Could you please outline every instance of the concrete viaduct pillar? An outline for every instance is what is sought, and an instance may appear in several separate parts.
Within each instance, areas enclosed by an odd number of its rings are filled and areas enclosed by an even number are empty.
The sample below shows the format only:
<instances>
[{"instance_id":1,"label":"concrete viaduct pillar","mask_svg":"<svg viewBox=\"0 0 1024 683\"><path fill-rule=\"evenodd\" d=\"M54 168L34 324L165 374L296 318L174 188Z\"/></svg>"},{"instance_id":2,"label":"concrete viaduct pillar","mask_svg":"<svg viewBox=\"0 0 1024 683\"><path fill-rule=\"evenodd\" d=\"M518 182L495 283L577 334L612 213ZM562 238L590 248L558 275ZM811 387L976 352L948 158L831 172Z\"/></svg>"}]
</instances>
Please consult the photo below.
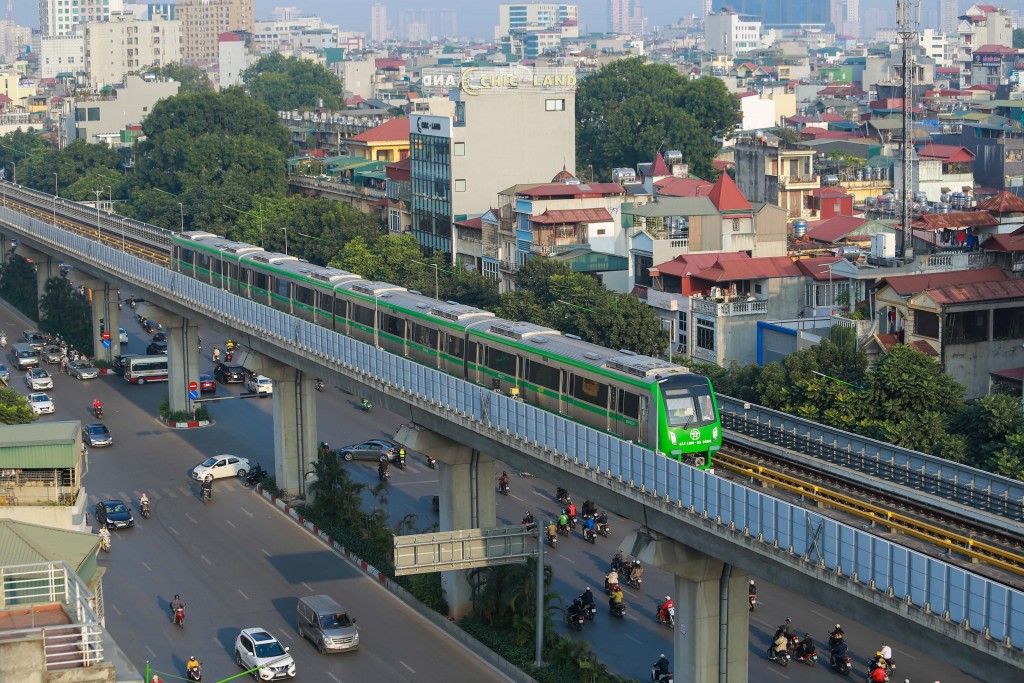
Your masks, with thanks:
<instances>
[{"instance_id":1,"label":"concrete viaduct pillar","mask_svg":"<svg viewBox=\"0 0 1024 683\"><path fill-rule=\"evenodd\" d=\"M19 244L16 252L24 258L30 260L35 268L37 287L37 299L41 298L45 292L46 283L49 278L60 276L60 268L57 261L50 255L33 249L27 246Z\"/></svg>"},{"instance_id":2,"label":"concrete viaduct pillar","mask_svg":"<svg viewBox=\"0 0 1024 683\"><path fill-rule=\"evenodd\" d=\"M748 672L749 625L748 578L747 574L682 543L646 532L633 532L621 547L645 564L673 573L675 581L676 626L674 630L672 663L675 679L680 683L746 683Z\"/></svg>"},{"instance_id":3,"label":"concrete viaduct pillar","mask_svg":"<svg viewBox=\"0 0 1024 683\"><path fill-rule=\"evenodd\" d=\"M278 486L291 495L306 496L306 472L312 469L318 454L315 378L285 364L255 352L239 349L235 354L234 359L251 371L265 375L274 381L273 398L273 415L275 439L273 472Z\"/></svg>"},{"instance_id":4,"label":"concrete viaduct pillar","mask_svg":"<svg viewBox=\"0 0 1024 683\"><path fill-rule=\"evenodd\" d=\"M90 290L91 294L93 354L93 358L112 361L114 356L119 354L119 329L118 290L106 282L89 279L76 278L75 283L83 286ZM110 347L104 347L102 343L102 334L105 330L110 332Z\"/></svg>"},{"instance_id":5,"label":"concrete viaduct pillar","mask_svg":"<svg viewBox=\"0 0 1024 683\"><path fill-rule=\"evenodd\" d=\"M496 495L494 459L431 431L415 426L403 425L394 439L409 449L434 457L438 462L440 531L479 528L492 528L496 526ZM472 589L467 580L466 569L442 572L442 585L449 608L449 616L457 620L466 615L472 607Z\"/></svg>"},{"instance_id":6,"label":"concrete viaduct pillar","mask_svg":"<svg viewBox=\"0 0 1024 683\"><path fill-rule=\"evenodd\" d=\"M147 302L140 314L163 326L167 340L168 362L168 388L169 408L172 412L176 411L193 412L193 404L188 394L188 383L197 382L201 371L199 357L199 326L185 317L165 311Z\"/></svg>"}]
</instances>

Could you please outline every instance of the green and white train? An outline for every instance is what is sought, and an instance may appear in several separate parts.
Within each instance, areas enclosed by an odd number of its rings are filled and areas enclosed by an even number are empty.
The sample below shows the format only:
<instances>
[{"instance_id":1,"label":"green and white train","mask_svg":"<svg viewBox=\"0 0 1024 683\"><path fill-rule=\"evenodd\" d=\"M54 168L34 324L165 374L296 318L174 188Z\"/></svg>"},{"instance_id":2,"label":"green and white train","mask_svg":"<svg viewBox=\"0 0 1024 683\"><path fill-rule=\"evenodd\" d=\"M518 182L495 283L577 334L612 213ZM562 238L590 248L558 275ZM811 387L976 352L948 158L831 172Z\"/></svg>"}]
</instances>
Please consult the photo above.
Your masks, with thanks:
<instances>
[{"instance_id":1,"label":"green and white train","mask_svg":"<svg viewBox=\"0 0 1024 683\"><path fill-rule=\"evenodd\" d=\"M470 382L520 397L525 402L584 424L648 446L664 455L704 469L712 468L712 457L722 444L722 433L716 397L707 378L663 360L590 344L573 335L529 323L500 319L490 312L452 302L443 302L392 284L370 281L347 271L313 265L300 259L203 232L183 232L172 237L172 267L178 272L325 327Z\"/></svg>"}]
</instances>

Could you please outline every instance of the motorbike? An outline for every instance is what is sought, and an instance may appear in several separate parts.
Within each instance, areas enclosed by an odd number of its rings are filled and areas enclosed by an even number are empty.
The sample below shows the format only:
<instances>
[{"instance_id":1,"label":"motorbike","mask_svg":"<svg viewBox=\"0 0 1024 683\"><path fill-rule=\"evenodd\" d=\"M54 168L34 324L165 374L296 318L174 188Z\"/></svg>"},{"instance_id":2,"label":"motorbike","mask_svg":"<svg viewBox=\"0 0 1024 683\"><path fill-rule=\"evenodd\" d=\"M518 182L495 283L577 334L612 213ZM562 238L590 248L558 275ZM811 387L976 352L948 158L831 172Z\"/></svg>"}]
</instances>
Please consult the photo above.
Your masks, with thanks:
<instances>
[{"instance_id":1,"label":"motorbike","mask_svg":"<svg viewBox=\"0 0 1024 683\"><path fill-rule=\"evenodd\" d=\"M140 511L141 515L145 518L149 518L150 514L150 503L147 499L140 502Z\"/></svg>"},{"instance_id":2,"label":"motorbike","mask_svg":"<svg viewBox=\"0 0 1024 683\"><path fill-rule=\"evenodd\" d=\"M569 535L569 524L562 525L564 524L558 524L557 529L558 533L566 537L570 536Z\"/></svg>"},{"instance_id":3,"label":"motorbike","mask_svg":"<svg viewBox=\"0 0 1024 683\"><path fill-rule=\"evenodd\" d=\"M99 529L99 534L101 542L101 549L107 552L111 551L112 542L110 534L108 529L104 526Z\"/></svg>"},{"instance_id":4,"label":"motorbike","mask_svg":"<svg viewBox=\"0 0 1024 683\"><path fill-rule=\"evenodd\" d=\"M437 466L436 459L428 455L427 454L426 459L429 468L432 469L436 469Z\"/></svg>"},{"instance_id":5,"label":"motorbike","mask_svg":"<svg viewBox=\"0 0 1024 683\"><path fill-rule=\"evenodd\" d=\"M369 412L372 408L372 404L369 400L365 399L361 399L360 409L365 412Z\"/></svg>"},{"instance_id":6,"label":"motorbike","mask_svg":"<svg viewBox=\"0 0 1024 683\"><path fill-rule=\"evenodd\" d=\"M323 380L322 380L318 378L315 382L315 387L317 392L323 392L325 388L325 384L324 384Z\"/></svg>"},{"instance_id":7,"label":"motorbike","mask_svg":"<svg viewBox=\"0 0 1024 683\"><path fill-rule=\"evenodd\" d=\"M386 481L390 478L390 474L389 469L385 464L381 464L378 468L378 476L380 481Z\"/></svg>"},{"instance_id":8,"label":"motorbike","mask_svg":"<svg viewBox=\"0 0 1024 683\"><path fill-rule=\"evenodd\" d=\"M597 543L596 542L596 531L592 530L588 527L584 527L583 532L583 539L593 544Z\"/></svg>"},{"instance_id":9,"label":"motorbike","mask_svg":"<svg viewBox=\"0 0 1024 683\"><path fill-rule=\"evenodd\" d=\"M566 620L570 627L578 631L582 631L584 620L584 614L581 602L577 597L572 604L576 607L575 611L571 612L567 610L566 615Z\"/></svg>"},{"instance_id":10,"label":"motorbike","mask_svg":"<svg viewBox=\"0 0 1024 683\"><path fill-rule=\"evenodd\" d=\"M620 591L621 587L619 583L610 584L607 578L605 578L604 583L604 590L607 595L611 595L615 592Z\"/></svg>"},{"instance_id":11,"label":"motorbike","mask_svg":"<svg viewBox=\"0 0 1024 683\"><path fill-rule=\"evenodd\" d=\"M396 463L400 470L406 468L406 454L404 448L399 450L397 463Z\"/></svg>"},{"instance_id":12,"label":"motorbike","mask_svg":"<svg viewBox=\"0 0 1024 683\"><path fill-rule=\"evenodd\" d=\"M6 334L0 334L0 348L6 348L7 344L7 339Z\"/></svg>"},{"instance_id":13,"label":"motorbike","mask_svg":"<svg viewBox=\"0 0 1024 683\"><path fill-rule=\"evenodd\" d=\"M95 418L102 420L103 418L103 409L102 405L94 405L93 407Z\"/></svg>"},{"instance_id":14,"label":"motorbike","mask_svg":"<svg viewBox=\"0 0 1024 683\"><path fill-rule=\"evenodd\" d=\"M229 351L227 351L224 355L224 362L227 363L231 363L233 360L233 352Z\"/></svg>"},{"instance_id":15,"label":"motorbike","mask_svg":"<svg viewBox=\"0 0 1024 683\"><path fill-rule=\"evenodd\" d=\"M625 619L626 613L626 607L624 602L611 602L609 608L611 616L616 617L621 619Z\"/></svg>"},{"instance_id":16,"label":"motorbike","mask_svg":"<svg viewBox=\"0 0 1024 683\"><path fill-rule=\"evenodd\" d=\"M774 645L771 645L768 650L768 659L775 662L784 667L788 666L790 655L789 650L783 650L780 652L775 651Z\"/></svg>"},{"instance_id":17,"label":"motorbike","mask_svg":"<svg viewBox=\"0 0 1024 683\"><path fill-rule=\"evenodd\" d=\"M551 534L549 531L547 535L548 536L547 540L551 548L555 548L557 543L557 534Z\"/></svg>"},{"instance_id":18,"label":"motorbike","mask_svg":"<svg viewBox=\"0 0 1024 683\"><path fill-rule=\"evenodd\" d=\"M508 496L510 492L510 488L507 481L499 481L498 488L498 492L504 495Z\"/></svg>"},{"instance_id":19,"label":"motorbike","mask_svg":"<svg viewBox=\"0 0 1024 683\"><path fill-rule=\"evenodd\" d=\"M840 654L836 643L830 643L830 666L836 671L845 676L849 676L852 670L852 660L847 651Z\"/></svg>"},{"instance_id":20,"label":"motorbike","mask_svg":"<svg viewBox=\"0 0 1024 683\"><path fill-rule=\"evenodd\" d=\"M575 529L577 525L577 519L576 515L568 515L568 517L569 525L570 529Z\"/></svg>"},{"instance_id":21,"label":"motorbike","mask_svg":"<svg viewBox=\"0 0 1024 683\"><path fill-rule=\"evenodd\" d=\"M607 523L597 522L596 525L596 531L601 535L607 538L610 537L610 527Z\"/></svg>"},{"instance_id":22,"label":"motorbike","mask_svg":"<svg viewBox=\"0 0 1024 683\"><path fill-rule=\"evenodd\" d=\"M758 604L757 601L756 594L749 594L749 611L753 612Z\"/></svg>"},{"instance_id":23,"label":"motorbike","mask_svg":"<svg viewBox=\"0 0 1024 683\"><path fill-rule=\"evenodd\" d=\"M658 609L656 614L658 622L669 627L674 627L675 617L675 609L674 606L664 610Z\"/></svg>"},{"instance_id":24,"label":"motorbike","mask_svg":"<svg viewBox=\"0 0 1024 683\"><path fill-rule=\"evenodd\" d=\"M618 551L613 557L610 563L610 570L618 572L625 563L625 559L622 551Z\"/></svg>"},{"instance_id":25,"label":"motorbike","mask_svg":"<svg viewBox=\"0 0 1024 683\"><path fill-rule=\"evenodd\" d=\"M640 569L640 561L634 561L630 569L626 582L627 585L635 590L639 590L642 583L642 577L639 572L634 570Z\"/></svg>"},{"instance_id":26,"label":"motorbike","mask_svg":"<svg viewBox=\"0 0 1024 683\"><path fill-rule=\"evenodd\" d=\"M187 671L186 678L187 681L193 681L198 683L202 681L202 676L201 667L193 667Z\"/></svg>"},{"instance_id":27,"label":"motorbike","mask_svg":"<svg viewBox=\"0 0 1024 683\"><path fill-rule=\"evenodd\" d=\"M596 604L594 603L590 603L585 605L584 606L584 615L587 621L592 621L595 619L597 611Z\"/></svg>"},{"instance_id":28,"label":"motorbike","mask_svg":"<svg viewBox=\"0 0 1024 683\"><path fill-rule=\"evenodd\" d=\"M564 505L568 505L570 499L568 493L564 488L558 487L556 494L556 498L560 503Z\"/></svg>"},{"instance_id":29,"label":"motorbike","mask_svg":"<svg viewBox=\"0 0 1024 683\"><path fill-rule=\"evenodd\" d=\"M812 667L815 667L818 657L816 651L809 653L802 653L795 649L794 649L792 657L794 661L802 662Z\"/></svg>"},{"instance_id":30,"label":"motorbike","mask_svg":"<svg viewBox=\"0 0 1024 683\"><path fill-rule=\"evenodd\" d=\"M219 348L214 348L212 352L212 361L219 364L221 356L221 352Z\"/></svg>"},{"instance_id":31,"label":"motorbike","mask_svg":"<svg viewBox=\"0 0 1024 683\"><path fill-rule=\"evenodd\" d=\"M252 486L258 483L266 476L267 472L263 469L261 465L257 464L248 474L246 478L246 483L248 486Z\"/></svg>"},{"instance_id":32,"label":"motorbike","mask_svg":"<svg viewBox=\"0 0 1024 683\"><path fill-rule=\"evenodd\" d=\"M203 485L201 488L201 499L204 504L210 502L212 499L212 486Z\"/></svg>"},{"instance_id":33,"label":"motorbike","mask_svg":"<svg viewBox=\"0 0 1024 683\"><path fill-rule=\"evenodd\" d=\"M173 619L173 623L181 628L185 627L184 626L185 620L185 612L184 607L179 607L174 610Z\"/></svg>"},{"instance_id":34,"label":"motorbike","mask_svg":"<svg viewBox=\"0 0 1024 683\"><path fill-rule=\"evenodd\" d=\"M537 529L537 525L535 521L532 521L532 518L526 518L524 517L521 521L521 525L523 525L526 531L534 531Z\"/></svg>"},{"instance_id":35,"label":"motorbike","mask_svg":"<svg viewBox=\"0 0 1024 683\"><path fill-rule=\"evenodd\" d=\"M651 683L673 683L674 679L673 673L669 672L664 674L659 673L656 667L652 667L651 678Z\"/></svg>"}]
</instances>

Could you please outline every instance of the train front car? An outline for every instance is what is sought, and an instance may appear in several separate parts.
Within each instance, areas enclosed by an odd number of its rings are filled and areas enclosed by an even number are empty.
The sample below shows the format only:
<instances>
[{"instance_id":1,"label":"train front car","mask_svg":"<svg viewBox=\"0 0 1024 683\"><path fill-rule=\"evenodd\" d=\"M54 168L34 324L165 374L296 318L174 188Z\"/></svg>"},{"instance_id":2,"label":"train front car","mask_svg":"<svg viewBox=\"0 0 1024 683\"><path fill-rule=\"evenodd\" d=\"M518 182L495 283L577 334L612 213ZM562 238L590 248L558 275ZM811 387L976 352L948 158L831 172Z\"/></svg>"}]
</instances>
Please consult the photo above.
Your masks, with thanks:
<instances>
[{"instance_id":1,"label":"train front car","mask_svg":"<svg viewBox=\"0 0 1024 683\"><path fill-rule=\"evenodd\" d=\"M668 457L685 462L708 471L713 468L713 455L721 448L722 432L716 397L707 377L685 371L661 375L656 383L660 392L657 451Z\"/></svg>"}]
</instances>

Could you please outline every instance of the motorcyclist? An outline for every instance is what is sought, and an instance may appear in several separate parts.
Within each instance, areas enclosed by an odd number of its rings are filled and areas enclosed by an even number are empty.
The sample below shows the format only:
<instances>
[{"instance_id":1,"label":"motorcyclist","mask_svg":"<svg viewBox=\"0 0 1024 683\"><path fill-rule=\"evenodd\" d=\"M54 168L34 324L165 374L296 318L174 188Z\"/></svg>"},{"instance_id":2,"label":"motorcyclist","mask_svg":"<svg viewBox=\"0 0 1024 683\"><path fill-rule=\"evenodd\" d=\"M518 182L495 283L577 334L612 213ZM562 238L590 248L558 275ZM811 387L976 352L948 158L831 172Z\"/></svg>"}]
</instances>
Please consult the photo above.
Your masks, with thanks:
<instances>
[{"instance_id":1,"label":"motorcyclist","mask_svg":"<svg viewBox=\"0 0 1024 683\"><path fill-rule=\"evenodd\" d=\"M581 512L584 517L590 516L591 517L596 516L597 512L597 506L593 501L589 500L585 500L581 507Z\"/></svg>"},{"instance_id":2,"label":"motorcyclist","mask_svg":"<svg viewBox=\"0 0 1024 683\"><path fill-rule=\"evenodd\" d=\"M887 675L884 667L873 667L869 674L868 679L871 683L887 683Z\"/></svg>"},{"instance_id":3,"label":"motorcyclist","mask_svg":"<svg viewBox=\"0 0 1024 683\"><path fill-rule=\"evenodd\" d=\"M92 403L92 407L96 415L102 414L103 410L103 404L97 397Z\"/></svg>"},{"instance_id":4,"label":"motorcyclist","mask_svg":"<svg viewBox=\"0 0 1024 683\"><path fill-rule=\"evenodd\" d=\"M140 510L148 510L150 505L150 501L147 494L143 491L140 495Z\"/></svg>"},{"instance_id":5,"label":"motorcyclist","mask_svg":"<svg viewBox=\"0 0 1024 683\"><path fill-rule=\"evenodd\" d=\"M594 519L591 517L587 517L583 524L584 533L584 537L587 538L593 536L596 532L596 525Z\"/></svg>"},{"instance_id":6,"label":"motorcyclist","mask_svg":"<svg viewBox=\"0 0 1024 683\"><path fill-rule=\"evenodd\" d=\"M757 594L755 582L752 578L749 582L748 592L749 596L756 596L756 592Z\"/></svg>"},{"instance_id":7,"label":"motorcyclist","mask_svg":"<svg viewBox=\"0 0 1024 683\"><path fill-rule=\"evenodd\" d=\"M212 359L214 363L219 363L221 356L221 352L219 348L215 347L212 352Z\"/></svg>"},{"instance_id":8,"label":"motorcyclist","mask_svg":"<svg viewBox=\"0 0 1024 683\"><path fill-rule=\"evenodd\" d=\"M200 664L193 654L188 661L186 666L186 670L191 670L200 667Z\"/></svg>"},{"instance_id":9,"label":"motorcyclist","mask_svg":"<svg viewBox=\"0 0 1024 683\"><path fill-rule=\"evenodd\" d=\"M577 516L577 508L575 504L570 501L566 508L566 512L568 516L571 520L575 520Z\"/></svg>"},{"instance_id":10,"label":"motorcyclist","mask_svg":"<svg viewBox=\"0 0 1024 683\"><path fill-rule=\"evenodd\" d=\"M569 523L569 519L564 510L560 515L558 521L558 529L560 532L568 529Z\"/></svg>"},{"instance_id":11,"label":"motorcyclist","mask_svg":"<svg viewBox=\"0 0 1024 683\"><path fill-rule=\"evenodd\" d=\"M596 605L593 594L590 588L586 587L584 592L579 596L581 603L585 608Z\"/></svg>"},{"instance_id":12,"label":"motorcyclist","mask_svg":"<svg viewBox=\"0 0 1024 683\"><path fill-rule=\"evenodd\" d=\"M570 622L577 618L584 618L584 611L582 602L580 598L575 598L572 603L567 609L567 617Z\"/></svg>"},{"instance_id":13,"label":"motorcyclist","mask_svg":"<svg viewBox=\"0 0 1024 683\"><path fill-rule=\"evenodd\" d=\"M887 660L883 656L881 651L877 651L869 664L869 671L872 671L876 669L882 669L884 672L887 668Z\"/></svg>"},{"instance_id":14,"label":"motorcyclist","mask_svg":"<svg viewBox=\"0 0 1024 683\"><path fill-rule=\"evenodd\" d=\"M622 551L620 550L614 555L611 561L611 569L616 571L624 565L625 559Z\"/></svg>"},{"instance_id":15,"label":"motorcyclist","mask_svg":"<svg viewBox=\"0 0 1024 683\"><path fill-rule=\"evenodd\" d=\"M509 482L507 473L504 470L498 480L499 491L503 492L507 491Z\"/></svg>"},{"instance_id":16,"label":"motorcyclist","mask_svg":"<svg viewBox=\"0 0 1024 683\"><path fill-rule=\"evenodd\" d=\"M207 475L207 477L203 481L201 485L201 493L202 497L212 500L212 488L213 478L211 475Z\"/></svg>"},{"instance_id":17,"label":"motorcyclist","mask_svg":"<svg viewBox=\"0 0 1024 683\"><path fill-rule=\"evenodd\" d=\"M780 625L779 630L784 633L788 637L794 634L794 628L791 619L787 618L784 624Z\"/></svg>"},{"instance_id":18,"label":"motorcyclist","mask_svg":"<svg viewBox=\"0 0 1024 683\"><path fill-rule=\"evenodd\" d=\"M101 547L108 550L111 546L111 538L110 533L105 524L101 526L98 533L101 539Z\"/></svg>"},{"instance_id":19,"label":"motorcyclist","mask_svg":"<svg viewBox=\"0 0 1024 683\"><path fill-rule=\"evenodd\" d=\"M400 468L404 468L406 461L406 452L404 446L400 446L398 452L399 464Z\"/></svg>"},{"instance_id":20,"label":"motorcyclist","mask_svg":"<svg viewBox=\"0 0 1024 683\"><path fill-rule=\"evenodd\" d=\"M611 592L611 596L609 600L609 607L613 610L622 605L623 601L623 593L621 589L616 589Z\"/></svg>"},{"instance_id":21,"label":"motorcyclist","mask_svg":"<svg viewBox=\"0 0 1024 683\"><path fill-rule=\"evenodd\" d=\"M177 623L179 618L179 610L184 611L185 604L177 593L169 605L172 615L172 619L174 623Z\"/></svg>"},{"instance_id":22,"label":"motorcyclist","mask_svg":"<svg viewBox=\"0 0 1024 683\"><path fill-rule=\"evenodd\" d=\"M805 634L804 639L798 644L795 652L797 657L799 658L812 655L816 652L816 648L810 634Z\"/></svg>"},{"instance_id":23,"label":"motorcyclist","mask_svg":"<svg viewBox=\"0 0 1024 683\"><path fill-rule=\"evenodd\" d=\"M885 660L887 667L891 670L894 668L892 654L892 648L886 644L882 643L884 644L879 652L880 657Z\"/></svg>"},{"instance_id":24,"label":"motorcyclist","mask_svg":"<svg viewBox=\"0 0 1024 683\"><path fill-rule=\"evenodd\" d=\"M557 532L556 523L553 519L549 521L547 528L547 534L549 542L554 543Z\"/></svg>"},{"instance_id":25,"label":"motorcyclist","mask_svg":"<svg viewBox=\"0 0 1024 683\"><path fill-rule=\"evenodd\" d=\"M619 585L619 577L618 572L613 568L608 574L605 580L605 584L606 590L609 594L613 591L615 587Z\"/></svg>"},{"instance_id":26,"label":"motorcyclist","mask_svg":"<svg viewBox=\"0 0 1024 683\"><path fill-rule=\"evenodd\" d=\"M608 518L606 513L603 511L596 516L595 523L596 527L599 531L604 531L607 527L607 522Z\"/></svg>"},{"instance_id":27,"label":"motorcyclist","mask_svg":"<svg viewBox=\"0 0 1024 683\"><path fill-rule=\"evenodd\" d=\"M379 478L383 480L389 476L389 464L386 460L379 462L378 468L378 472Z\"/></svg>"},{"instance_id":28,"label":"motorcyclist","mask_svg":"<svg viewBox=\"0 0 1024 683\"><path fill-rule=\"evenodd\" d=\"M662 680L662 678L667 676L670 671L669 661L665 654L661 654L660 658L653 665L653 673L655 682Z\"/></svg>"},{"instance_id":29,"label":"motorcyclist","mask_svg":"<svg viewBox=\"0 0 1024 683\"><path fill-rule=\"evenodd\" d=\"M665 596L665 602L660 605L657 613L659 621L663 622L668 620L670 610L674 608L674 604L670 596Z\"/></svg>"},{"instance_id":30,"label":"motorcyclist","mask_svg":"<svg viewBox=\"0 0 1024 683\"><path fill-rule=\"evenodd\" d=\"M523 520L522 518L521 524L527 526L528 528L535 525L535 521L532 514L529 510Z\"/></svg>"},{"instance_id":31,"label":"motorcyclist","mask_svg":"<svg viewBox=\"0 0 1024 683\"><path fill-rule=\"evenodd\" d=\"M834 630L829 633L829 641L830 645L838 642L843 640L844 636L844 632L840 624L837 623Z\"/></svg>"},{"instance_id":32,"label":"motorcyclist","mask_svg":"<svg viewBox=\"0 0 1024 683\"><path fill-rule=\"evenodd\" d=\"M772 643L772 647L770 649L770 656L773 658L778 657L788 649L788 639L783 631L778 631Z\"/></svg>"},{"instance_id":33,"label":"motorcyclist","mask_svg":"<svg viewBox=\"0 0 1024 683\"><path fill-rule=\"evenodd\" d=\"M561 487L557 487L556 495L556 499L560 501L564 501L568 499L568 494L567 490Z\"/></svg>"},{"instance_id":34,"label":"motorcyclist","mask_svg":"<svg viewBox=\"0 0 1024 683\"><path fill-rule=\"evenodd\" d=\"M634 560L631 567L629 576L632 583L639 583L642 579L643 572L643 568L639 560Z\"/></svg>"}]
</instances>

